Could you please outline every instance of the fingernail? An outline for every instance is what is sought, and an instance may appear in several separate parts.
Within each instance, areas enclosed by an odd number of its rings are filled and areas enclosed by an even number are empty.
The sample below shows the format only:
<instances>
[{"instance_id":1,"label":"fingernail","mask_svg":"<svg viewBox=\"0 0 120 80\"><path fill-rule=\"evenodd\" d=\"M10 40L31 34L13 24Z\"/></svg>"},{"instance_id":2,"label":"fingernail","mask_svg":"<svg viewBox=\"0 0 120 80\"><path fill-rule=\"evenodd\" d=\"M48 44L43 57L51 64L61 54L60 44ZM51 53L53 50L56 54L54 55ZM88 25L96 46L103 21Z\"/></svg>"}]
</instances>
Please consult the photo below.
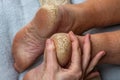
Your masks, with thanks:
<instances>
[{"instance_id":1,"label":"fingernail","mask_svg":"<svg viewBox=\"0 0 120 80\"><path fill-rule=\"evenodd\" d=\"M101 51L101 52L103 56L107 53L105 51Z\"/></svg>"},{"instance_id":2,"label":"fingernail","mask_svg":"<svg viewBox=\"0 0 120 80\"><path fill-rule=\"evenodd\" d=\"M69 32L73 35L75 34L71 31Z\"/></svg>"}]
</instances>

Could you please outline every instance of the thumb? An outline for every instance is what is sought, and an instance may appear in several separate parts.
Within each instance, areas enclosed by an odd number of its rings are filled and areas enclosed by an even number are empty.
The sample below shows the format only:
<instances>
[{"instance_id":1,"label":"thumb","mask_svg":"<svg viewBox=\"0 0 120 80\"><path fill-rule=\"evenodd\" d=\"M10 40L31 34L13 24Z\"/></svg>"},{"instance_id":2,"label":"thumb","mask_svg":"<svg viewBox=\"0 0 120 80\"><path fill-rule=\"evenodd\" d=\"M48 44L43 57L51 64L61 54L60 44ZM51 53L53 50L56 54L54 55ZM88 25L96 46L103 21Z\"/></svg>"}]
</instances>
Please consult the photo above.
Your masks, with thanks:
<instances>
[{"instance_id":1,"label":"thumb","mask_svg":"<svg viewBox=\"0 0 120 80\"><path fill-rule=\"evenodd\" d=\"M54 42L50 39L49 38L46 42L45 53L45 59L47 67L46 65L46 67L51 69L52 68L59 66L58 65L56 54L55 45L54 47Z\"/></svg>"}]
</instances>

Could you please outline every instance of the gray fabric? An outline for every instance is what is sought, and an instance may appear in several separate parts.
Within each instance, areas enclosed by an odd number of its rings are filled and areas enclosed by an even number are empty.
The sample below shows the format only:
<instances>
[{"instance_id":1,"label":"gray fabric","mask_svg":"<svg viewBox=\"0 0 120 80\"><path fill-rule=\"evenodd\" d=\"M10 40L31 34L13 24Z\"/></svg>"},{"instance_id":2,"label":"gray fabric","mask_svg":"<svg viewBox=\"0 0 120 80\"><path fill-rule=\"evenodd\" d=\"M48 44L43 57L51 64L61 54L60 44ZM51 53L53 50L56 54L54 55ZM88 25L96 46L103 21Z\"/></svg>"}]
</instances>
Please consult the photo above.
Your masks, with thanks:
<instances>
[{"instance_id":1,"label":"gray fabric","mask_svg":"<svg viewBox=\"0 0 120 80\"><path fill-rule=\"evenodd\" d=\"M23 26L30 21L36 12L38 10L39 6L38 0L0 0L0 80L18 80L18 76L19 76L17 72L14 70L13 65L13 59L11 53L11 46L13 39L13 38L17 31L19 31L22 27Z\"/></svg>"},{"instance_id":2,"label":"gray fabric","mask_svg":"<svg viewBox=\"0 0 120 80\"><path fill-rule=\"evenodd\" d=\"M22 80L22 76L25 74L21 73L20 75L14 70L13 65L13 59L11 53L11 47L13 39L13 38L18 31L32 19L36 12L39 8L39 0L0 0L0 80L18 80L18 76L19 76L19 80ZM101 69L101 73L103 80L120 80L120 68L119 66L111 65L105 65L98 67ZM120 28L118 27L113 27L115 28L103 29L96 29L88 31L91 33L94 33L103 31L103 32L107 30L115 29L116 30ZM85 0L72 0L73 3L78 3L83 1Z\"/></svg>"}]
</instances>

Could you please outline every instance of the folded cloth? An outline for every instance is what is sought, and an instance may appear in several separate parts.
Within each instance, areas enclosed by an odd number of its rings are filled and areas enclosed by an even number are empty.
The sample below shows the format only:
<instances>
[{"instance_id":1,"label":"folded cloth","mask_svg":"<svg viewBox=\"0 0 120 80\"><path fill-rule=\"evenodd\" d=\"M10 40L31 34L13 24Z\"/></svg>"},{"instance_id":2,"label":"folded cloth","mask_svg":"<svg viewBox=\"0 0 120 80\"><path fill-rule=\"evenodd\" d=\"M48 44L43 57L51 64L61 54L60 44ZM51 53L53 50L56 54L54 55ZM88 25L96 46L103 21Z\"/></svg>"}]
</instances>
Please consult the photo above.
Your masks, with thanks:
<instances>
[{"instance_id":1,"label":"folded cloth","mask_svg":"<svg viewBox=\"0 0 120 80\"><path fill-rule=\"evenodd\" d=\"M13 58L11 52L11 48L13 39L16 33L33 18L36 12L39 8L40 7L39 0L0 0L0 80L18 80L19 77L19 80L22 80L22 78L24 75L24 73L18 74L15 70L13 66ZM101 74L102 76L102 80L120 80L120 68L119 66L111 65L108 66L104 65L105 66L100 66ZM103 32L107 30L113 30L114 28L116 31L119 27L120 26L112 28L106 29L99 29L101 30L95 29L88 32L93 33L104 31ZM72 3L79 3L84 1L86 0L72 0Z\"/></svg>"}]
</instances>

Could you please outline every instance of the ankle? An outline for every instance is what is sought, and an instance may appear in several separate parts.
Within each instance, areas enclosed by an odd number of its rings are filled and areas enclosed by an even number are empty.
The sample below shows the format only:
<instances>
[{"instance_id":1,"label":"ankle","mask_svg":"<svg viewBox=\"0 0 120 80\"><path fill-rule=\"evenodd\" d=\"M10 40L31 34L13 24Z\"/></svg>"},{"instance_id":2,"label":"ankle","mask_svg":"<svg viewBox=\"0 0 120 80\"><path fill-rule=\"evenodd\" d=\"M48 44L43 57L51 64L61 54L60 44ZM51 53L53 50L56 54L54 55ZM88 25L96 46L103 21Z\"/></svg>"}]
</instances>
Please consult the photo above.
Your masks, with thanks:
<instances>
[{"instance_id":1,"label":"ankle","mask_svg":"<svg viewBox=\"0 0 120 80\"><path fill-rule=\"evenodd\" d=\"M68 16L67 17L67 21L66 19L67 23L71 23L68 25L71 26L71 29L74 33L79 34L80 34L87 30L95 27L96 22L94 21L96 21L95 19L94 10L90 8L92 8L91 4L89 4L86 2L81 4L77 4L71 5L72 4L64 5L63 8L64 12L66 12L66 15L64 13L64 16ZM65 20L63 16L64 21L63 19L64 23L65 21Z\"/></svg>"}]
</instances>

